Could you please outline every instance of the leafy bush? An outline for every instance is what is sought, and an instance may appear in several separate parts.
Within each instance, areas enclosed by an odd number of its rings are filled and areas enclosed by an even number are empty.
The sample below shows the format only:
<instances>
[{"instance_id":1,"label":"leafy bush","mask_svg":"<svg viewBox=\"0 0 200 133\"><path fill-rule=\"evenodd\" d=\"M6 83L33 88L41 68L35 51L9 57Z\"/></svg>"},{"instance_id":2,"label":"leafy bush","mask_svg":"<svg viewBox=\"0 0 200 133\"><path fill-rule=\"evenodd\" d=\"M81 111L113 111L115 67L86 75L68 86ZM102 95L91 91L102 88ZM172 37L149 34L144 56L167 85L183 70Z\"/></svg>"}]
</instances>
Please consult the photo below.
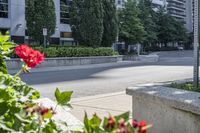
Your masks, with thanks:
<instances>
[{"instance_id":1,"label":"leafy bush","mask_svg":"<svg viewBox=\"0 0 200 133\"><path fill-rule=\"evenodd\" d=\"M7 70L6 61L5 63L4 59L8 58L7 55L12 53L12 49L15 45L14 43L10 42L9 41L10 38L7 32L7 35L1 35L1 32L0 34L0 72L6 73L8 72Z\"/></svg>"},{"instance_id":2,"label":"leafy bush","mask_svg":"<svg viewBox=\"0 0 200 133\"><path fill-rule=\"evenodd\" d=\"M129 115L129 111L118 116L112 116L106 117L102 120L103 119L99 118L95 113L91 119L88 119L87 114L85 114L84 123L85 126L84 127L83 132L81 131L77 131L73 133L145 133L146 133L148 128L149 128L153 125L147 125L146 121L143 120L139 122L136 120L131 120L130 122Z\"/></svg>"},{"instance_id":3,"label":"leafy bush","mask_svg":"<svg viewBox=\"0 0 200 133\"><path fill-rule=\"evenodd\" d=\"M44 107L36 103L36 101L40 96L39 92L31 87L22 82L18 75L23 71L27 72L28 68L27 64L24 64L21 70L14 76L7 74L7 71L4 59L8 57L5 57L8 55L14 46L14 44L8 42L10 36L0 36L0 61L1 65L0 74L0 133L17 132L26 132L39 133L43 132L46 133L63 132L63 128L62 131L57 124L61 124L63 123L53 120L53 116L57 108L53 109ZM72 93L73 92L60 92L57 88L55 94L57 105L66 106L70 106L69 103ZM24 50L19 53L24 55L29 56L27 53L31 51L24 49L20 50ZM39 54L36 50L34 54Z\"/></svg>"},{"instance_id":4,"label":"leafy bush","mask_svg":"<svg viewBox=\"0 0 200 133\"><path fill-rule=\"evenodd\" d=\"M200 87L197 88L193 86L194 85L190 82L186 82L188 83L179 83L181 84L175 83L173 83L169 86L171 87L184 90L191 91L200 92Z\"/></svg>"},{"instance_id":5,"label":"leafy bush","mask_svg":"<svg viewBox=\"0 0 200 133\"><path fill-rule=\"evenodd\" d=\"M43 53L44 51L45 56L48 57L80 57L97 56L109 56L118 55L117 51L116 53L112 48L103 48L105 47L99 48L82 47L64 47L60 46L58 47L49 47L44 49L43 47L33 47L33 49L37 50ZM14 55L10 55L15 58L18 56Z\"/></svg>"}]
</instances>

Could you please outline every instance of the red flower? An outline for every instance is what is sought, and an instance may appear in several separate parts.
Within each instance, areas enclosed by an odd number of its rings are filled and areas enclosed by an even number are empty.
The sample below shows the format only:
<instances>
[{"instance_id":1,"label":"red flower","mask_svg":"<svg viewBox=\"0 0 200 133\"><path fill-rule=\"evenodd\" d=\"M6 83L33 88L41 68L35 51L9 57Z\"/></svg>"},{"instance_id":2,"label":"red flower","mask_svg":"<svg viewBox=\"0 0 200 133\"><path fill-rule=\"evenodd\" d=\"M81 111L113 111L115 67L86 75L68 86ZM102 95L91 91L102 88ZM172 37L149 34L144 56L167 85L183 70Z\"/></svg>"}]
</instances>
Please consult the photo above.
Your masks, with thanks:
<instances>
[{"instance_id":1,"label":"red flower","mask_svg":"<svg viewBox=\"0 0 200 133\"><path fill-rule=\"evenodd\" d=\"M147 131L148 130L144 129L147 125L146 121L142 120L143 121L139 122L138 128L139 126L138 133L146 133Z\"/></svg>"},{"instance_id":2,"label":"red flower","mask_svg":"<svg viewBox=\"0 0 200 133\"><path fill-rule=\"evenodd\" d=\"M119 123L118 127L121 128L125 127L125 121L122 117L119 121Z\"/></svg>"},{"instance_id":3,"label":"red flower","mask_svg":"<svg viewBox=\"0 0 200 133\"><path fill-rule=\"evenodd\" d=\"M47 108L43 108L45 109L41 109L40 113L42 116L49 112L49 109Z\"/></svg>"},{"instance_id":4,"label":"red flower","mask_svg":"<svg viewBox=\"0 0 200 133\"><path fill-rule=\"evenodd\" d=\"M134 119L133 121L132 119L132 126L135 128L137 128L139 124L138 125L138 121Z\"/></svg>"},{"instance_id":5,"label":"red flower","mask_svg":"<svg viewBox=\"0 0 200 133\"><path fill-rule=\"evenodd\" d=\"M44 59L44 54L40 53L41 52L32 49L32 48L25 44L21 44L23 45L20 45L15 48L15 52L19 57L23 59L23 60L27 65L28 67L33 68L42 63Z\"/></svg>"}]
</instances>

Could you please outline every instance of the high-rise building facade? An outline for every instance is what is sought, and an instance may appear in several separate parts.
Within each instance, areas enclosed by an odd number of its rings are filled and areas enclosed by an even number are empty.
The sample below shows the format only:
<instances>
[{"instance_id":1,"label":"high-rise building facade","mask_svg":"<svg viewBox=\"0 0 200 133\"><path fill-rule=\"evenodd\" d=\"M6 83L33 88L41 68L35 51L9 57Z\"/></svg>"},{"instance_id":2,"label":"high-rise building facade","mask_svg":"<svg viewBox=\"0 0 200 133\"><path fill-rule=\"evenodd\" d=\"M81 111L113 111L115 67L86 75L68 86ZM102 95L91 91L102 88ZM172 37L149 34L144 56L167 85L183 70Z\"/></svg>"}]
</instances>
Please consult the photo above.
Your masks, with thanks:
<instances>
[{"instance_id":1,"label":"high-rise building facade","mask_svg":"<svg viewBox=\"0 0 200 133\"><path fill-rule=\"evenodd\" d=\"M193 6L192 1L194 0L167 0L167 10L169 14L178 20L184 23L185 27L187 28L188 32L192 32L193 30Z\"/></svg>"},{"instance_id":2,"label":"high-rise building facade","mask_svg":"<svg viewBox=\"0 0 200 133\"><path fill-rule=\"evenodd\" d=\"M186 14L186 0L167 0L168 4L167 5L167 10L170 15L174 17L178 20L184 22L185 22Z\"/></svg>"},{"instance_id":3,"label":"high-rise building facade","mask_svg":"<svg viewBox=\"0 0 200 133\"><path fill-rule=\"evenodd\" d=\"M153 9L157 10L159 8L166 7L167 3L166 0L152 0L152 3Z\"/></svg>"},{"instance_id":4,"label":"high-rise building facade","mask_svg":"<svg viewBox=\"0 0 200 133\"><path fill-rule=\"evenodd\" d=\"M0 0L0 32L4 33L4 32L8 31L10 32L11 40L13 40L18 43L22 43L27 42L28 38L26 30L27 29L26 25L25 16L25 0ZM54 35L52 35L51 40L50 38L51 43L57 44L61 43L62 44L71 44L73 41L71 30L69 23L69 8L71 4L72 0L54 0L55 5L56 19L56 27Z\"/></svg>"}]
</instances>

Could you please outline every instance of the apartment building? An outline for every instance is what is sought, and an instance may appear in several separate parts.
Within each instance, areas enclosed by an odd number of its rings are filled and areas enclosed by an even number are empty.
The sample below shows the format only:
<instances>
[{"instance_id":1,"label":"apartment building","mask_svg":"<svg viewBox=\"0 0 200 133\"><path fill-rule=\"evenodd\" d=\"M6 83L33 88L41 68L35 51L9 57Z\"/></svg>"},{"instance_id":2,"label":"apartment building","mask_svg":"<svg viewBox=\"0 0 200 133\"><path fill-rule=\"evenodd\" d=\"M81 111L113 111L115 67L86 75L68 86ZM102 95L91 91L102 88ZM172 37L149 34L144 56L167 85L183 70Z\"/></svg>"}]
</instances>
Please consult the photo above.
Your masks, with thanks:
<instances>
[{"instance_id":1,"label":"apartment building","mask_svg":"<svg viewBox=\"0 0 200 133\"><path fill-rule=\"evenodd\" d=\"M170 15L174 17L178 20L184 23L185 27L187 28L188 32L192 32L193 30L193 0L167 0L167 10Z\"/></svg>"},{"instance_id":2,"label":"apartment building","mask_svg":"<svg viewBox=\"0 0 200 133\"><path fill-rule=\"evenodd\" d=\"M162 7L166 7L167 3L166 0L152 0L152 5L154 10L158 10L157 9Z\"/></svg>"},{"instance_id":3,"label":"apartment building","mask_svg":"<svg viewBox=\"0 0 200 133\"><path fill-rule=\"evenodd\" d=\"M26 25L25 16L25 0L0 0L0 32L4 33L7 31L11 32L10 33L11 39L17 43L22 43L27 42L28 38L26 30L27 29ZM54 35L50 38L50 43L59 44L71 44L73 41L71 30L69 23L69 10L68 10L70 6L72 1L70 0L54 0L55 5L56 19L56 27Z\"/></svg>"}]
</instances>

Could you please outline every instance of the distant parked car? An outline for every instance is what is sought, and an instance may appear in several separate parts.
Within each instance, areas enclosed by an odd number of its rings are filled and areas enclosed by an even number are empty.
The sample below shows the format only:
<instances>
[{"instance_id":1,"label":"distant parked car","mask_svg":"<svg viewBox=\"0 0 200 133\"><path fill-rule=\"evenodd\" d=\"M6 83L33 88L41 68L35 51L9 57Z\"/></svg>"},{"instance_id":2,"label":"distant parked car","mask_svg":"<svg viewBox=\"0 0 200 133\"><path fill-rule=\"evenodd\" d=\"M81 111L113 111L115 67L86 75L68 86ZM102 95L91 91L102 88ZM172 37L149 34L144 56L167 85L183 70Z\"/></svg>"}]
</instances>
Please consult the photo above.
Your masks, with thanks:
<instances>
[{"instance_id":1,"label":"distant parked car","mask_svg":"<svg viewBox=\"0 0 200 133\"><path fill-rule=\"evenodd\" d=\"M181 46L178 46L177 49L179 50L183 50L185 49Z\"/></svg>"}]
</instances>

